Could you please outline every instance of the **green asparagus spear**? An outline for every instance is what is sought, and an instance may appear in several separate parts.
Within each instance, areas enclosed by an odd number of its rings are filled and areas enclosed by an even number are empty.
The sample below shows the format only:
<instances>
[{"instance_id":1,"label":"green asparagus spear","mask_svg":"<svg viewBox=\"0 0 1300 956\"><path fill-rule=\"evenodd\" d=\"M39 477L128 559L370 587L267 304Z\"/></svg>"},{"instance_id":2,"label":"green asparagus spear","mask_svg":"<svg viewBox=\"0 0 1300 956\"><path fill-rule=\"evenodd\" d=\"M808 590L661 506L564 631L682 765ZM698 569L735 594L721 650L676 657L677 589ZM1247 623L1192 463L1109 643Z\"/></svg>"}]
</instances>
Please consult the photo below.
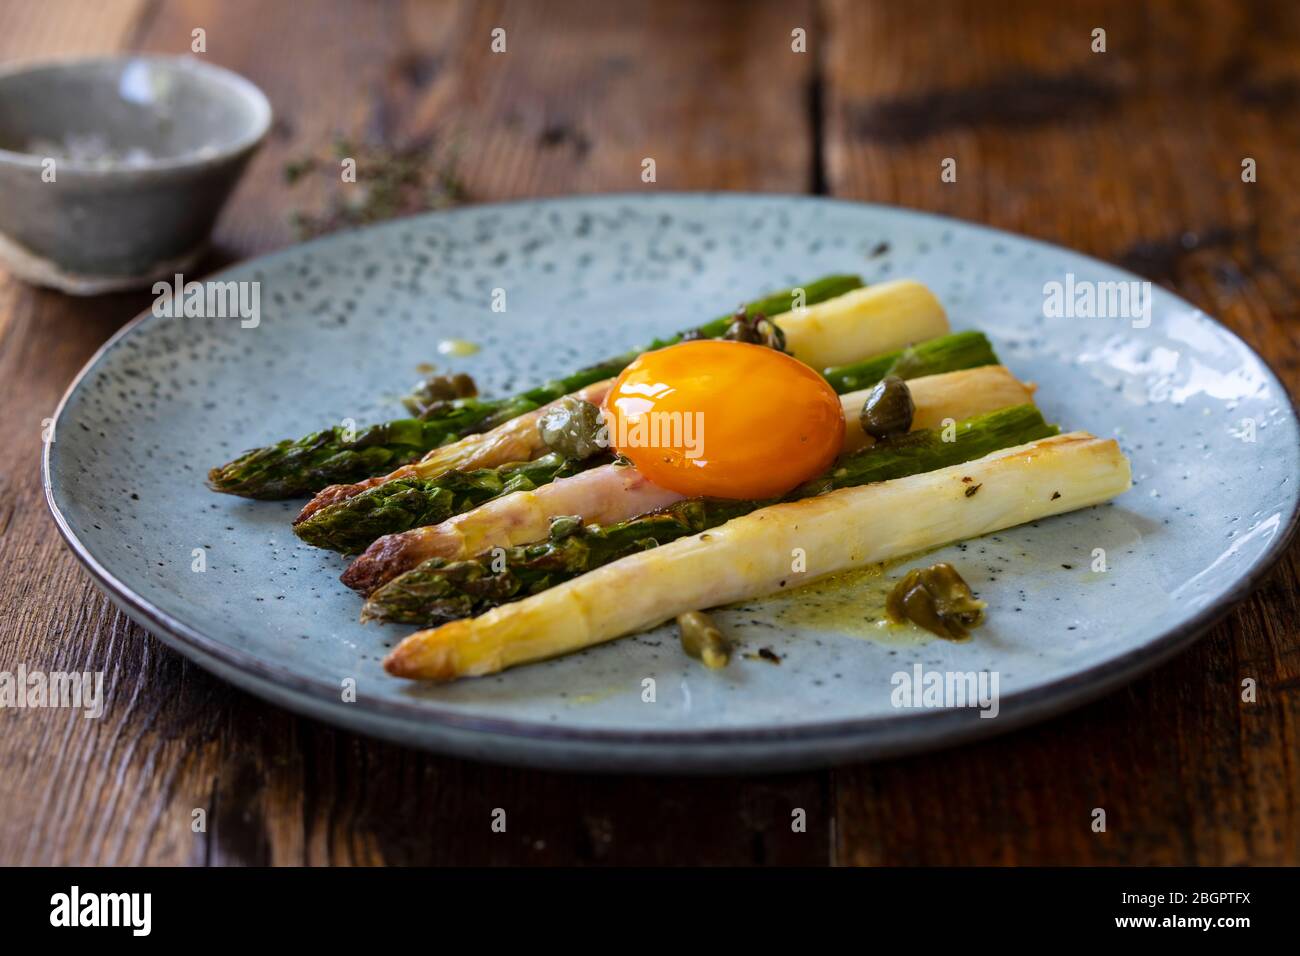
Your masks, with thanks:
<instances>
[{"instance_id":1,"label":"green asparagus spear","mask_svg":"<svg viewBox=\"0 0 1300 956\"><path fill-rule=\"evenodd\" d=\"M889 372L905 379L997 363L997 359L987 339L979 332L964 332L931 340L903 350L851 365L826 370L825 375L839 393L873 385ZM325 506L295 526L295 533L310 543L350 553L362 550L379 537L438 522L418 520L426 511L416 507L376 509L374 501L384 499L383 485ZM431 489L417 493L430 494L439 488L440 479L413 479L402 479L402 495L415 495L418 489ZM480 502L466 500L464 511ZM540 485L546 480L543 473L533 481ZM439 509L431 509L431 513L441 513Z\"/></svg>"},{"instance_id":2,"label":"green asparagus spear","mask_svg":"<svg viewBox=\"0 0 1300 956\"><path fill-rule=\"evenodd\" d=\"M453 470L434 479L400 478L371 488L345 501L322 508L294 526L294 532L307 543L347 554L358 553L383 534L437 523L498 496L513 492L530 490L540 485L610 461L612 456L603 453L581 461L570 459L554 452L534 460L466 471Z\"/></svg>"},{"instance_id":3,"label":"green asparagus spear","mask_svg":"<svg viewBox=\"0 0 1300 956\"><path fill-rule=\"evenodd\" d=\"M700 498L683 500L659 511L607 526L583 525L577 517L555 518L547 541L490 551L467 560L429 559L374 591L363 608L362 619L379 619L429 626L481 613L500 604L531 595L630 554L721 525L731 519L780 501L796 500L836 489L908 476L976 459L999 449L1034 441L1058 433L1033 405L1021 405L956 422L954 440L944 441L944 429L920 430L883 441L843 458L826 474L804 484L782 499L747 501Z\"/></svg>"},{"instance_id":4,"label":"green asparagus spear","mask_svg":"<svg viewBox=\"0 0 1300 956\"><path fill-rule=\"evenodd\" d=\"M263 500L310 495L328 485L353 483L419 459L432 449L466 435L487 430L556 399L619 373L642 352L662 347L689 337L720 337L726 332L734 314L714 319L698 329L685 331L510 397L496 400L473 397L437 402L425 409L420 419L402 419L370 427L353 436L342 426L320 431L297 440L287 440L245 452L236 459L209 472L209 485L215 491ZM862 287L860 276L831 275L802 286L806 304L816 304ZM796 289L785 289L744 305L745 312L775 315L792 310Z\"/></svg>"},{"instance_id":5,"label":"green asparagus spear","mask_svg":"<svg viewBox=\"0 0 1300 956\"><path fill-rule=\"evenodd\" d=\"M953 371L996 364L998 360L987 338L980 332L964 331L928 340L901 350L848 365L827 368L822 373L838 394L843 394L872 386L891 374L904 380Z\"/></svg>"},{"instance_id":6,"label":"green asparagus spear","mask_svg":"<svg viewBox=\"0 0 1300 956\"><path fill-rule=\"evenodd\" d=\"M255 499L271 500L305 496L333 483L351 483L392 470L416 459L455 436L446 419L433 423L409 418L371 426L353 434L341 425L317 432L297 440L285 440L273 445L247 451L234 461L209 471L209 485L213 490ZM464 405L462 421L467 425L475 419L470 399L456 403Z\"/></svg>"}]
</instances>

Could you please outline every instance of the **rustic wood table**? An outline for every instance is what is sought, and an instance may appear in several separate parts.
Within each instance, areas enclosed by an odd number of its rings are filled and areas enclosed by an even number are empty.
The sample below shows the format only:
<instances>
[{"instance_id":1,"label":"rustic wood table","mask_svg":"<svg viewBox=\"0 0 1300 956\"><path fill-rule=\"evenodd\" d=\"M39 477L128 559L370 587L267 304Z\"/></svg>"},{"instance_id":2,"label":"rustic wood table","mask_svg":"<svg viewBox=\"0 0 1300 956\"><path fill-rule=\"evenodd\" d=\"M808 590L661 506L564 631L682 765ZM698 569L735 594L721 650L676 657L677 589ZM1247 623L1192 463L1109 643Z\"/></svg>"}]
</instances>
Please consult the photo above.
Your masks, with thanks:
<instances>
[{"instance_id":1,"label":"rustic wood table","mask_svg":"<svg viewBox=\"0 0 1300 956\"><path fill-rule=\"evenodd\" d=\"M633 3L350 2L327 0L0 0L0 60L119 51L188 52L199 28L210 60L246 74L270 95L279 120L219 226L211 268L292 243L289 212L304 200L280 175L286 162L347 135L391 144L454 128L465 145L464 182L471 201L645 188L813 192L935 211L1060 243L1131 268L1218 316L1268 359L1294 394L1300 391L1300 123L1300 5L1232 2L962 3L651 0ZM447 759L348 734L277 709L211 678L130 622L96 590L57 537L39 486L40 429L72 377L105 339L149 303L145 294L74 300L0 276L0 669L104 670L110 709L97 721L68 710L0 711L0 864L582 863L839 864L1300 864L1300 549L1293 548L1260 589L1189 652L1102 701L1042 725L957 750L828 771L753 778L647 779L532 772ZM491 834L490 812L511 807L511 834ZM657 157L658 184L640 184L640 158ZM490 55L490 32L507 28L508 55ZM957 182L940 181L943 158L957 158ZM1107 808L1107 832L1091 831L1092 808ZM807 833L790 832L794 807L807 810ZM1256 702L1241 701L1242 678L1259 682ZM791 53L793 29L806 30L807 54ZM207 832L191 831L194 809L207 810ZM1242 183L1245 157L1256 160L1257 182ZM1106 30L1106 52L1093 52L1093 29Z\"/></svg>"}]
</instances>

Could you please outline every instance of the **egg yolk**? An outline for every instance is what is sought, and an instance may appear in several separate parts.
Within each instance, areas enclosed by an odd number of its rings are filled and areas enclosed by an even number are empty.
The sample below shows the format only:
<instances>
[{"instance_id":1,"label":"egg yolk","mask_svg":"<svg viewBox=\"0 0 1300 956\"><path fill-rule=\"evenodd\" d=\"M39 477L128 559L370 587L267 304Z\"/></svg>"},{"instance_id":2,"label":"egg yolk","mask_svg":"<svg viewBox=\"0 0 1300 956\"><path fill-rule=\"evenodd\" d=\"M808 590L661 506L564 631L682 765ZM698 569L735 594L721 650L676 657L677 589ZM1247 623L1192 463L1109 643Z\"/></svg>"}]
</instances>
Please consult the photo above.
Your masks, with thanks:
<instances>
[{"instance_id":1,"label":"egg yolk","mask_svg":"<svg viewBox=\"0 0 1300 956\"><path fill-rule=\"evenodd\" d=\"M697 340L642 354L620 374L604 401L611 445L655 484L683 495L757 500L780 495L828 469L842 448L845 426L840 398L817 372L792 357L763 346L720 340Z\"/></svg>"}]
</instances>

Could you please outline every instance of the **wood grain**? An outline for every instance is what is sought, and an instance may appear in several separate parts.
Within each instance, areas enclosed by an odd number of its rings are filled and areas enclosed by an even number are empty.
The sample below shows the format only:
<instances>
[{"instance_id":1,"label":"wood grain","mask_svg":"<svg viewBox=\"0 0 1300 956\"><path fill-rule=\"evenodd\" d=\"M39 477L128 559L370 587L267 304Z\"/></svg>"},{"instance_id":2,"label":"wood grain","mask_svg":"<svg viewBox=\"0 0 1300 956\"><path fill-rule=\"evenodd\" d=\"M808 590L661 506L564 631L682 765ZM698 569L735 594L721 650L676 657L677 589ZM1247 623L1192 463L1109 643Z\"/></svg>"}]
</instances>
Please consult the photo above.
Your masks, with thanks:
<instances>
[{"instance_id":1,"label":"wood grain","mask_svg":"<svg viewBox=\"0 0 1300 956\"><path fill-rule=\"evenodd\" d=\"M282 165L344 136L389 143L456 140L465 152L465 182L473 201L592 191L684 188L822 191L943 212L1060 242L1139 270L1222 318L1268 358L1294 392L1300 391L1298 200L1289 182L1298 154L1300 15L1287 5L1218 2L1137 4L825 3L358 3L318 0L310 5L246 0L0 3L0 59L115 50L188 51L192 29L206 30L209 59L243 72L268 91L280 119L219 226L213 265L288 244L290 211L319 202L317 183L286 187ZM0 863L445 863L1300 863L1298 720L1300 716L1300 561L1295 550L1255 595L1192 651L1101 702L1039 726L970 748L829 772L737 779L641 779L528 772L439 758L340 732L248 698L190 665L114 611L65 552L43 507L38 469L42 427L70 378L106 337L147 303L140 295L74 301L0 276L0 666L104 671L111 708L101 721L62 711L0 711ZM1246 675L1259 680L1259 702L1242 704L1238 685ZM809 54L790 53L792 28L808 29ZM1240 183L1240 159L1257 158L1259 182ZM490 30L507 29L508 53L490 53ZM1088 50L1094 26L1108 30L1108 53ZM957 158L958 182L939 182L942 158ZM808 833L790 832L791 809L807 810ZM656 158L658 183L641 183L640 161ZM1107 808L1108 832L1091 832L1091 810ZM490 832L495 807L507 809L507 834ZM207 814L206 833L190 829L195 809Z\"/></svg>"},{"instance_id":2,"label":"wood grain","mask_svg":"<svg viewBox=\"0 0 1300 956\"><path fill-rule=\"evenodd\" d=\"M1289 173L1297 158L1296 106L1300 13L1294 5L1201 3L1010 4L950 3L921 30L905 4L834 2L826 10L835 25L825 56L827 182L835 195L933 210L1057 242L1132 268L1218 316L1269 360L1293 394L1300 394L1300 313L1296 293L1300 270L1293 230L1300 207ZM1300 860L1300 762L1295 759L1300 728L1300 631L1295 614L1300 550L1294 548L1257 594L1190 651L1145 679L1084 710L1022 733L952 752L836 772L838 859L854 863L1293 864ZM1241 182L1241 159L1254 157L1261 172L1256 183ZM1258 702L1243 703L1240 682L1250 676L1260 685ZM957 182L941 182L940 165L946 156L957 160ZM1107 30L1107 53L1090 51L1093 28ZM1108 832L1092 832L1092 809L1107 809ZM895 37L862 56L864 37Z\"/></svg>"},{"instance_id":3,"label":"wood grain","mask_svg":"<svg viewBox=\"0 0 1300 956\"><path fill-rule=\"evenodd\" d=\"M136 30L148 17L150 5L148 0L46 0L40 3L28 3L13 0L0 5L0 62L8 63L36 59L90 55L118 50L130 43Z\"/></svg>"},{"instance_id":4,"label":"wood grain","mask_svg":"<svg viewBox=\"0 0 1300 956\"><path fill-rule=\"evenodd\" d=\"M21 383L0 407L2 625L0 668L105 670L110 712L99 722L61 711L0 711L0 861L8 863L342 863L816 863L828 856L831 821L824 773L745 780L646 781L517 771L440 758L357 737L288 714L226 687L165 648L111 608L64 551L43 509L37 468L41 425L76 370L116 327L147 304L141 296L75 301L5 280L0 292L0 381ZM339 135L393 142L452 130L477 145L468 185L476 200L527 194L635 188L643 155L661 155L660 185L802 190L808 177L809 118L799 107L809 79L801 60L784 73L759 68L763 47L745 50L736 41L770 33L779 5L732 4L686 14L685 25L648 4L628 19L599 4L555 8L562 35L531 5L313 3L310 18L295 4L216 1L157 4L100 49L122 43L153 52L184 52L196 27L206 30L209 59L245 73L267 91L281 120L219 225L216 263L289 243L289 212L315 201L311 191L287 190L279 171L287 160L325 148ZM737 117L746 93L715 103L708 90L726 79L771 99L766 135L788 134L779 163L768 162L747 140L753 125ZM55 3L34 30L32 44L62 33L57 20L82 16L80 8ZM508 28L508 55L488 59L490 28L500 22ZM808 811L807 833L790 832L793 808ZM492 810L507 809L507 833L491 832ZM669 53L652 63L638 53L644 43ZM206 833L190 830L195 810L206 813ZM794 118L776 115L780 104L791 104Z\"/></svg>"}]
</instances>

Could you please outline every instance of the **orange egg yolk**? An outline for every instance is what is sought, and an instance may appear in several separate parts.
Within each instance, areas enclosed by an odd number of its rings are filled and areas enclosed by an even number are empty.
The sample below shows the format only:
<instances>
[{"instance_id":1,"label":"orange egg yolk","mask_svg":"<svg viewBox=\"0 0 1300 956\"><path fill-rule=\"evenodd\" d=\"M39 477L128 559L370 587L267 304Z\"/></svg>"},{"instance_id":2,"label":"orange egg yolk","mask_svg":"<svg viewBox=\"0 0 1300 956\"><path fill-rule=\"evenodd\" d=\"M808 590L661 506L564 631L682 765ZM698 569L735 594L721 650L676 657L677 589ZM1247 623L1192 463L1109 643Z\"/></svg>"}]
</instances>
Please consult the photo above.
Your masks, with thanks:
<instances>
[{"instance_id":1,"label":"orange egg yolk","mask_svg":"<svg viewBox=\"0 0 1300 956\"><path fill-rule=\"evenodd\" d=\"M842 448L845 426L840 398L817 372L792 357L763 346L720 340L697 340L642 354L620 374L604 401L611 445L655 484L688 497L703 496L739 499L759 499L780 495L828 469Z\"/></svg>"}]
</instances>

